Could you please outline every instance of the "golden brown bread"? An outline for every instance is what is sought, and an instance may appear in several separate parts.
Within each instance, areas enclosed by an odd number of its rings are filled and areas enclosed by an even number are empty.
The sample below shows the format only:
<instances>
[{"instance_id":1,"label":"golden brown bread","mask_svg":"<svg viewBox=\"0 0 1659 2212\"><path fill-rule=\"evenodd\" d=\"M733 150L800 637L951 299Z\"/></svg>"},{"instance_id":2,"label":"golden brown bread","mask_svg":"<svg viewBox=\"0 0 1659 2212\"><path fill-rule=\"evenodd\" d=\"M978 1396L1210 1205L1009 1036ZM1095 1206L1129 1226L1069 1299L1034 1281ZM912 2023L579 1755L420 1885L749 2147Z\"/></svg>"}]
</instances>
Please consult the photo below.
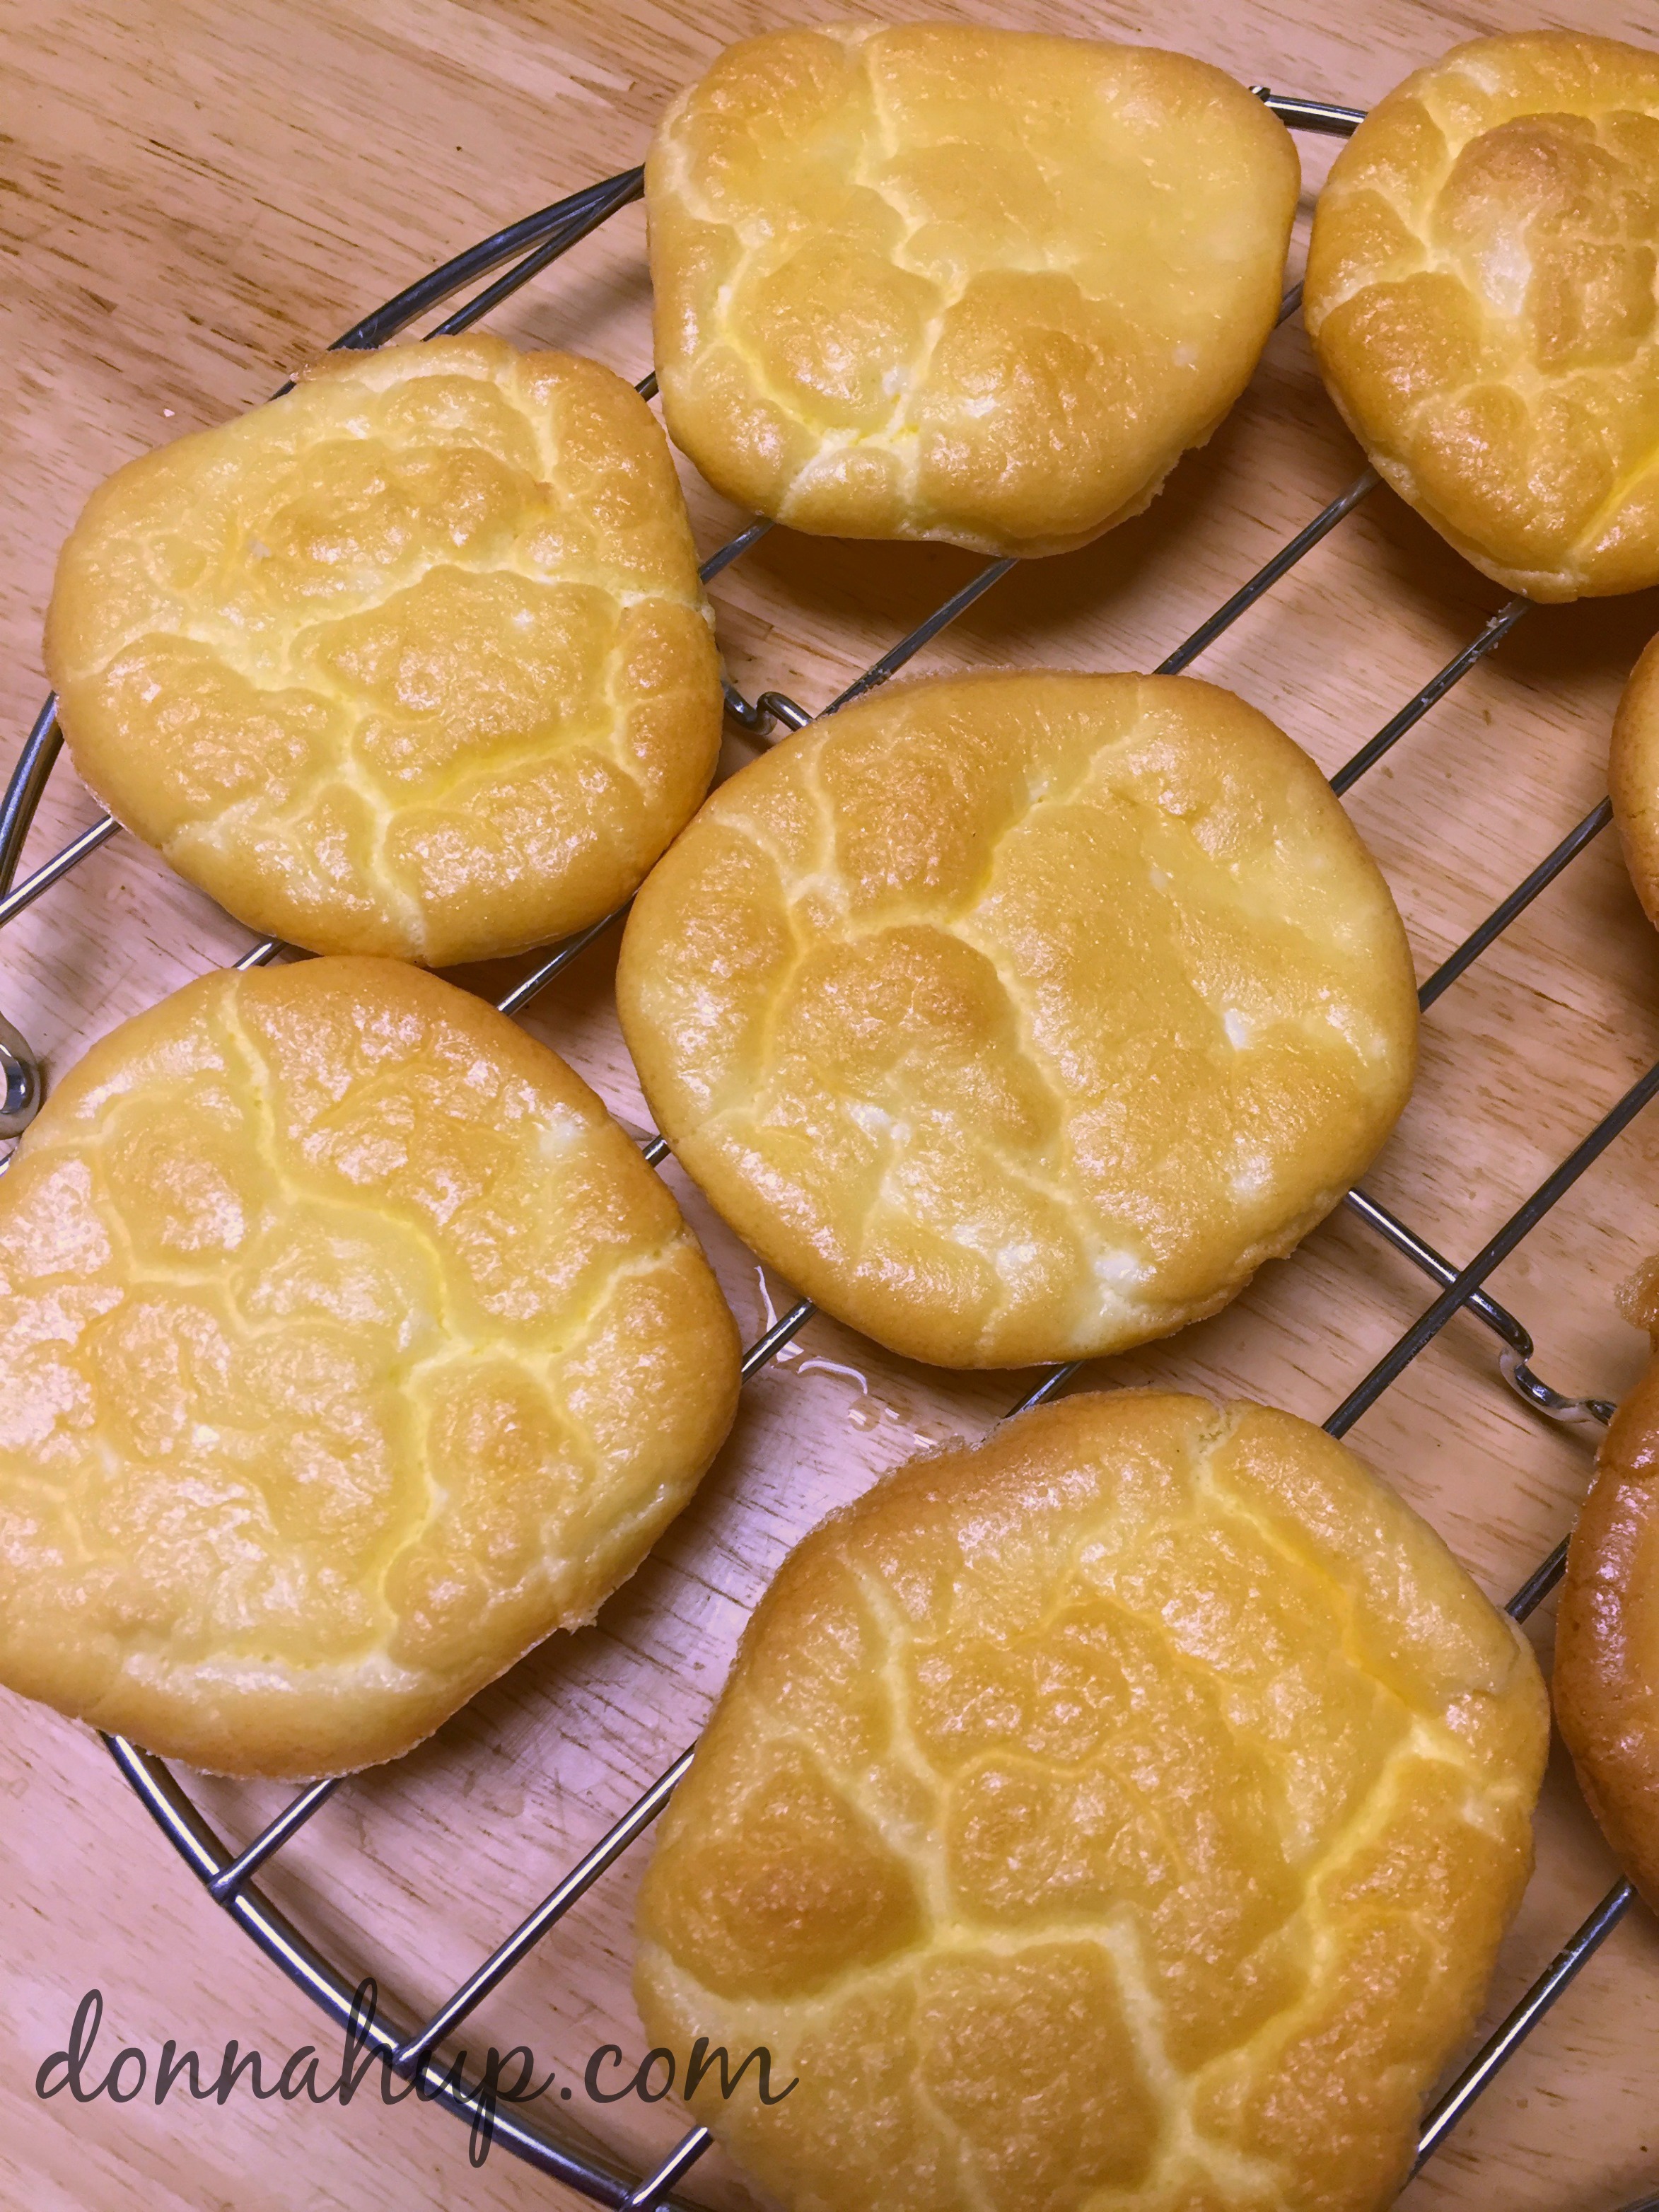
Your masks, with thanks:
<instances>
[{"instance_id":1,"label":"golden brown bread","mask_svg":"<svg viewBox=\"0 0 1659 2212\"><path fill-rule=\"evenodd\" d=\"M712 2074L692 2109L791 2212L1372 2212L1407 2179L1423 2096L1470 2027L1531 1864L1530 1816L1547 1746L1547 1699L1529 1648L1412 1511L1322 1431L1282 1413L1152 1391L1075 1397L1006 1423L983 1445L912 1463L818 1528L788 1559L751 1621L716 1713L665 1816L640 1902L635 1991L648 2038L684 2063L699 2036L740 2057L764 2045L782 2102L763 2106L751 2074L727 2101Z\"/></svg>"},{"instance_id":2,"label":"golden brown bread","mask_svg":"<svg viewBox=\"0 0 1659 2212\"><path fill-rule=\"evenodd\" d=\"M1619 1409L1598 1453L1595 1472L1571 1540L1558 1616L1553 1688L1556 1715L1586 1799L1629 1877L1648 1902L1659 1910L1659 1360L1657 1355ZM1620 1295L1629 1319L1651 1334L1659 1354L1659 1261L1650 1261Z\"/></svg>"},{"instance_id":3,"label":"golden brown bread","mask_svg":"<svg viewBox=\"0 0 1659 2212\"><path fill-rule=\"evenodd\" d=\"M586 1622L684 1502L727 1431L737 1398L737 1339L729 1311L672 1198L590 1091L556 1056L471 994L400 963L346 957L198 980L105 1038L58 1085L0 1185L0 1682L152 1748L214 1771L302 1778L351 1769L401 1753L553 1629Z\"/></svg>"},{"instance_id":4,"label":"golden brown bread","mask_svg":"<svg viewBox=\"0 0 1659 2212\"><path fill-rule=\"evenodd\" d=\"M637 392L597 363L476 335L323 359L283 398L134 460L94 493L62 550L48 617L46 654L71 758L109 811L250 927L319 951L391 954L437 967L519 951L583 927L628 896L703 796L717 757L722 709L718 661L690 533L666 440Z\"/></svg>"},{"instance_id":5,"label":"golden brown bread","mask_svg":"<svg viewBox=\"0 0 1659 2212\"><path fill-rule=\"evenodd\" d=\"M778 746L717 790L644 887L627 927L618 973L618 1011L647 1099L681 1163L749 1244L826 1310L898 1352L951 1366L994 1366L1099 1354L1165 1334L1224 1304L1266 1258L1286 1253L1337 1203L1382 1144L1406 1100L1414 1066L1417 1013L1409 949L1385 884L1317 768L1284 733L1233 695L1189 678L1003 672L885 689Z\"/></svg>"},{"instance_id":6,"label":"golden brown bread","mask_svg":"<svg viewBox=\"0 0 1659 2212\"><path fill-rule=\"evenodd\" d=\"M1659 55L1615 40L1565 31L1536 30L1473 40L1408 78L1377 104L1337 159L1315 213L1304 315L1331 394L1380 474L1474 565L1510 588L1546 602L1638 590L1659 580L1659 320L1656 317L1655 246L1659 235Z\"/></svg>"},{"instance_id":7,"label":"golden brown bread","mask_svg":"<svg viewBox=\"0 0 1659 2212\"><path fill-rule=\"evenodd\" d=\"M936 538L998 553L1048 554L1079 545L1147 506L1182 453L1209 437L1242 390L1274 324L1300 172L1290 134L1243 88L1206 63L1152 49L941 23L838 25L779 32L732 46L665 116L646 161L658 374L670 433L726 495L804 531L855 537Z\"/></svg>"},{"instance_id":8,"label":"golden brown bread","mask_svg":"<svg viewBox=\"0 0 1659 2212\"><path fill-rule=\"evenodd\" d=\"M1633 885L1650 920L1659 927L1659 649L1657 638L1643 651L1625 688L1614 720L1608 766L1609 792L1626 863Z\"/></svg>"}]
</instances>

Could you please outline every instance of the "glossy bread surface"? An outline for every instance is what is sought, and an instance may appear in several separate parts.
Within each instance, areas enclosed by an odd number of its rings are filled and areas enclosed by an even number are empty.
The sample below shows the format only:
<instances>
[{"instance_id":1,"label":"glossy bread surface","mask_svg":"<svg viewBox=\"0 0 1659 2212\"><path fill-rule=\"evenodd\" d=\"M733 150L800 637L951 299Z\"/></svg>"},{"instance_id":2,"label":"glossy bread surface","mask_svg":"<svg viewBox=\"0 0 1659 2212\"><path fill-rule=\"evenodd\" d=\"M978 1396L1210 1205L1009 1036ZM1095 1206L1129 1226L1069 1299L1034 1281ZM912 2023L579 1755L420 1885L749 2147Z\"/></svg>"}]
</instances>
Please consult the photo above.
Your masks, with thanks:
<instances>
[{"instance_id":1,"label":"glossy bread surface","mask_svg":"<svg viewBox=\"0 0 1659 2212\"><path fill-rule=\"evenodd\" d=\"M678 1158L746 1242L826 1310L896 1352L952 1366L1002 1366L1106 1352L1165 1334L1227 1302L1265 1258L1286 1252L1335 1205L1388 1136L1413 1079L1417 1021L1410 954L1386 884L1322 775L1298 746L1234 695L1189 678L999 672L885 689L781 744L720 788L647 882L629 921L618 974L618 1011L647 1098Z\"/></svg>"},{"instance_id":2,"label":"glossy bread surface","mask_svg":"<svg viewBox=\"0 0 1659 2212\"><path fill-rule=\"evenodd\" d=\"M856 537L938 538L997 553L1043 554L1080 544L1147 505L1182 452L1208 437L1247 381L1277 313L1300 168L1289 134L1243 87L1208 63L1152 49L939 23L841 26L777 32L732 46L664 117L647 162L657 368L671 434L729 497L805 531Z\"/></svg>"},{"instance_id":3,"label":"glossy bread surface","mask_svg":"<svg viewBox=\"0 0 1659 2212\"><path fill-rule=\"evenodd\" d=\"M307 1777L360 1766L404 1751L551 1630L586 1622L687 1498L727 1431L736 1403L734 1323L672 1200L588 1088L553 1054L474 997L401 963L344 957L200 979L111 1034L59 1082L0 1185L0 1680L153 1749L218 1771Z\"/></svg>"},{"instance_id":4,"label":"glossy bread surface","mask_svg":"<svg viewBox=\"0 0 1659 2212\"><path fill-rule=\"evenodd\" d=\"M1636 663L1621 696L1614 720L1608 761L1608 787L1624 858L1634 888L1650 921L1659 927L1659 641L1650 641Z\"/></svg>"},{"instance_id":5,"label":"glossy bread surface","mask_svg":"<svg viewBox=\"0 0 1659 2212\"><path fill-rule=\"evenodd\" d=\"M1598 1455L1595 1474L1571 1540L1558 1617L1553 1686L1555 1711L1585 1796L1626 1873L1650 1905L1659 1910L1659 1357L1619 1407ZM1628 1317L1651 1333L1659 1328L1659 1262L1650 1261L1622 1295Z\"/></svg>"},{"instance_id":6,"label":"glossy bread surface","mask_svg":"<svg viewBox=\"0 0 1659 2212\"><path fill-rule=\"evenodd\" d=\"M717 658L689 525L665 440L643 400L612 371L568 354L520 352L500 339L474 336L323 358L286 397L130 462L94 493L61 552L48 619L46 656L71 757L84 780L115 816L250 927L318 951L388 954L439 967L526 950L584 927L624 900L702 797L715 763L722 709Z\"/></svg>"},{"instance_id":7,"label":"glossy bread surface","mask_svg":"<svg viewBox=\"0 0 1659 2212\"><path fill-rule=\"evenodd\" d=\"M1316 212L1303 312L1330 391L1382 476L1486 574L1542 601L1638 590L1659 580L1659 299L1656 294L1656 246L1659 244L1659 54L1604 38L1541 29L1473 40L1410 76L1376 106L1335 162Z\"/></svg>"},{"instance_id":8,"label":"glossy bread surface","mask_svg":"<svg viewBox=\"0 0 1659 2212\"><path fill-rule=\"evenodd\" d=\"M1529 1649L1412 1511L1322 1431L1284 1413L1164 1392L1077 1396L1004 1425L981 1446L913 1462L812 1533L788 1559L753 1619L716 1714L666 1814L641 1899L636 1994L649 2039L684 2056L700 2035L739 2056L763 2044L790 2095L767 2109L750 2079L727 2101L706 2087L693 2109L789 2212L1376 2212L1407 2178L1422 2098L1470 2025L1531 1864L1530 1814L1547 1745L1547 1700Z\"/></svg>"}]
</instances>

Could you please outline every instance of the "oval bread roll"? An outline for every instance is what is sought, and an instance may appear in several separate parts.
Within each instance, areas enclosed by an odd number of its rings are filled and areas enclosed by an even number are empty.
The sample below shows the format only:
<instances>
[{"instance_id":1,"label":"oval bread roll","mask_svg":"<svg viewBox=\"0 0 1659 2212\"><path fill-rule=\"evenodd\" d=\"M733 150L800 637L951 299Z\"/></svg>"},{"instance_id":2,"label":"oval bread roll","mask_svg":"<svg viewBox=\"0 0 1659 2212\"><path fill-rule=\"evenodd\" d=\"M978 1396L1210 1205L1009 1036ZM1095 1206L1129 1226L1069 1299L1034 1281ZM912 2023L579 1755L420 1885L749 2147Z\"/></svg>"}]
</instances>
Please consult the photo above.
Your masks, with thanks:
<instances>
[{"instance_id":1,"label":"oval bread roll","mask_svg":"<svg viewBox=\"0 0 1659 2212\"><path fill-rule=\"evenodd\" d=\"M55 1089L0 1184L0 1682L204 1769L300 1778L349 1770L402 1753L552 1630L586 1623L686 1500L726 1434L736 1406L738 1347L732 1316L673 1200L592 1092L561 1060L477 998L401 963L346 957L200 979L103 1039Z\"/></svg>"},{"instance_id":2,"label":"oval bread roll","mask_svg":"<svg viewBox=\"0 0 1659 2212\"><path fill-rule=\"evenodd\" d=\"M939 23L889 27L842 25L780 32L734 45L666 113L645 165L658 371L669 432L713 483L733 500L805 532L864 538L934 538L1000 554L1048 554L1079 545L1146 507L1183 451L1208 439L1243 389L1275 323L1300 172L1290 134L1247 90L1206 63L1145 48Z\"/></svg>"},{"instance_id":3,"label":"oval bread roll","mask_svg":"<svg viewBox=\"0 0 1659 2212\"><path fill-rule=\"evenodd\" d=\"M1659 638L1644 648L1625 688L1614 720L1608 767L1609 793L1625 860L1632 884L1650 921L1659 927Z\"/></svg>"},{"instance_id":4,"label":"oval bread roll","mask_svg":"<svg viewBox=\"0 0 1659 2212\"><path fill-rule=\"evenodd\" d=\"M618 972L618 1010L647 1098L679 1161L750 1245L828 1311L899 1353L950 1366L1011 1365L1101 1354L1166 1334L1225 1304L1265 1258L1287 1253L1340 1199L1382 1143L1406 1100L1414 1069L1417 1012L1409 950L1384 881L1313 762L1264 717L1229 693L1189 678L1008 672L919 682L880 691L778 746L718 789L647 882L628 923Z\"/></svg>"},{"instance_id":5,"label":"oval bread roll","mask_svg":"<svg viewBox=\"0 0 1659 2212\"><path fill-rule=\"evenodd\" d=\"M1659 1910L1659 1355L1621 1405L1598 1453L1595 1473L1571 1540L1558 1616L1553 1686L1557 1717L1586 1800L1630 1879L1650 1905ZM1632 1322L1649 1331L1659 1354L1659 1260L1650 1261L1621 1294L1621 1304Z\"/></svg>"},{"instance_id":6,"label":"oval bread roll","mask_svg":"<svg viewBox=\"0 0 1659 2212\"><path fill-rule=\"evenodd\" d=\"M1316 212L1304 292L1304 316L1331 394L1382 477L1475 566L1510 589L1547 602L1637 590L1659 581L1659 312L1656 309L1655 246L1659 233L1659 56L1610 39L1540 29L1472 40L1409 77L1376 106L1336 160Z\"/></svg>"},{"instance_id":7,"label":"oval bread roll","mask_svg":"<svg viewBox=\"0 0 1659 2212\"><path fill-rule=\"evenodd\" d=\"M1529 1648L1412 1511L1321 1430L1262 1407L1143 1391L1076 1397L1008 1422L980 1447L913 1462L812 1533L789 1558L752 1619L715 1715L665 1815L639 1905L635 1992L648 2038L685 2065L698 2038L739 2059L764 2045L775 2103L761 2103L753 2069L727 2100L710 2074L691 2107L789 2212L1374 2212L1407 2178L1423 2096L1471 2026L1532 1863L1530 1818L1547 1747L1547 1703Z\"/></svg>"},{"instance_id":8,"label":"oval bread roll","mask_svg":"<svg viewBox=\"0 0 1659 2212\"><path fill-rule=\"evenodd\" d=\"M317 951L386 954L441 967L520 951L583 927L624 901L702 798L717 758L723 708L718 661L688 521L666 440L639 394L608 369L567 354L519 352L499 339L469 335L368 353L331 352L280 399L134 460L94 493L62 550L46 626L46 660L71 758L86 783L116 817L251 927Z\"/></svg>"}]
</instances>

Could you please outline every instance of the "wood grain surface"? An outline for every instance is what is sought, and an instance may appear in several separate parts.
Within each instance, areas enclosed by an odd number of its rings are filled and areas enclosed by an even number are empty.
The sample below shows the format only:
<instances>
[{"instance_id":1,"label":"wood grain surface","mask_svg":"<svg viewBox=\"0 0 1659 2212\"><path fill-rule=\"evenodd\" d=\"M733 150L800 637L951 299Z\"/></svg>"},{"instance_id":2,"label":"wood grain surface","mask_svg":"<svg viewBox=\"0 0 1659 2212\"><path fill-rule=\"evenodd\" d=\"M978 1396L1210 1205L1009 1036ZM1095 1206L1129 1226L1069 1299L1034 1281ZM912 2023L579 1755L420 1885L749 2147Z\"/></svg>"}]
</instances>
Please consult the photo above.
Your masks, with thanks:
<instances>
[{"instance_id":1,"label":"wood grain surface","mask_svg":"<svg viewBox=\"0 0 1659 2212\"><path fill-rule=\"evenodd\" d=\"M42 696L39 635L55 548L91 486L130 455L256 401L367 308L486 231L639 159L664 101L728 39L789 21L927 13L1177 45L1274 88L1362 106L1458 37L1541 20L1654 40L1651 11L1615 0L1356 0L1322 8L1255 0L1127 1L592 0L5 0L3 49L3 706L19 738ZM822 1319L750 1389L735 1435L694 1506L589 1632L545 1646L407 1760L349 1783L268 1875L267 1891L350 1972L373 1969L405 2019L429 2012L697 1731L752 1598L798 1533L920 1445L982 1431L1031 1378L951 1378L891 1360ZM18 2212L307 2212L398 2205L495 2212L575 2201L501 2152L470 2171L464 2130L438 2110L271 2104L36 2101L34 2075L91 1985L105 1993L104 2058L124 2043L288 2051L332 2033L207 1899L87 1732L12 1698L0 1701L0 2175ZM1431 1011L1419 1091L1368 1187L1461 1265L1659 1052L1659 951L1604 836ZM1602 793L1608 722L1622 678L1659 617L1649 595L1536 612L1357 786L1348 803L1393 883L1424 975ZM1292 323L1278 333L1245 399L1144 518L1083 552L1016 571L917 664L1148 667L1360 469ZM1634 1911L1402 2201L1411 2207L1609 2212L1659 2185L1659 1933ZM1196 665L1260 705L1334 769L1479 629L1501 596L1380 491ZM1460 1316L1354 1431L1358 1449L1436 1522L1492 1594L1504 1597L1570 1526L1594 1439L1531 1416L1502 1383L1491 1334ZM122 836L5 933L0 1006L59 1072L93 1036L247 943L245 933ZM1099 1374L1260 1395L1320 1420L1430 1299L1425 1279L1342 1214L1220 1317ZM814 708L974 569L949 549L835 544L775 532L714 587L729 668L748 693L776 684ZM1538 1339L1538 1370L1561 1389L1618 1395L1644 1350L1612 1308L1613 1287L1659 1240L1659 1111L1649 1111L1577 1185L1492 1282ZM676 2105L590 2105L580 2074L598 2044L641 2051L626 1983L635 1859L605 1881L483 2009L472 2041L526 2042L575 2094L540 2105L632 2160L659 2156L684 2124ZM636 377L650 365L642 215L632 209L511 303L493 325L516 339L572 344ZM1540 1868L1492 1993L1501 2014L1615 1876L1559 1760L1540 1813ZM643 1113L611 1010L611 944L600 944L535 1005L532 1022L636 1125ZM769 1289L730 1238L689 1200L748 1335L762 1326ZM25 865L45 857L95 811L66 768L52 781ZM245 1840L282 1794L206 1782L198 1795L223 1832ZM686 471L699 541L712 550L740 520ZM710 2157L687 2190L722 2207L752 2202L738 2176ZM1308 202L1334 149L1304 137Z\"/></svg>"}]
</instances>

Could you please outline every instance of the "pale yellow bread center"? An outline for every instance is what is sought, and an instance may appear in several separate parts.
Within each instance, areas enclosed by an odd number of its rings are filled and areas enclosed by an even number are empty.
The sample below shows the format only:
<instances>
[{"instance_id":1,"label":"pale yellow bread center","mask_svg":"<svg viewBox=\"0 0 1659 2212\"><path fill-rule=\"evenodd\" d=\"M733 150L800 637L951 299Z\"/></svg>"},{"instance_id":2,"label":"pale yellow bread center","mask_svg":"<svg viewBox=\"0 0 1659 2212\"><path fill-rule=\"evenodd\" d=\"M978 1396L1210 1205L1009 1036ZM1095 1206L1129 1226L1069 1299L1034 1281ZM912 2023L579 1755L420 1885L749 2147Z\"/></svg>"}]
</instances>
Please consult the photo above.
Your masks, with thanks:
<instances>
[{"instance_id":1,"label":"pale yellow bread center","mask_svg":"<svg viewBox=\"0 0 1659 2212\"><path fill-rule=\"evenodd\" d=\"M1012 672L927 681L881 691L790 739L724 784L652 875L627 926L618 975L618 1009L648 1101L682 1164L750 1245L825 1309L900 1353L955 1366L1012 1364L1103 1353L1167 1333L1227 1302L1265 1258L1286 1252L1337 1203L1384 1140L1407 1095L1415 1062L1416 1006L1408 947L1385 883L1314 763L1284 733L1231 694L1187 678Z\"/></svg>"},{"instance_id":2,"label":"pale yellow bread center","mask_svg":"<svg viewBox=\"0 0 1659 2212\"><path fill-rule=\"evenodd\" d=\"M1184 450L1206 439L1241 392L1274 324L1300 173L1290 135L1246 89L1208 64L1153 49L949 24L838 26L778 32L732 46L665 116L646 162L658 369L669 431L714 483L734 500L805 531L861 537L939 538L999 553L1043 554L1080 544L1147 504Z\"/></svg>"},{"instance_id":3,"label":"pale yellow bread center","mask_svg":"<svg viewBox=\"0 0 1659 2212\"><path fill-rule=\"evenodd\" d=\"M699 2037L740 2058L764 2045L777 2104L760 2103L753 2068L728 2100L713 2073L692 2107L767 2192L798 2212L1379 2212L1407 2177L1423 2098L1470 2027L1531 1865L1530 1817L1548 1742L1545 1693L1528 1647L1406 1504L1317 1428L1261 1407L1133 1391L1076 1398L1006 1424L982 1446L912 1463L817 1530L788 1559L753 1619L713 1720L665 1819L641 1899L635 1990L648 2039L685 2063Z\"/></svg>"},{"instance_id":4,"label":"pale yellow bread center","mask_svg":"<svg viewBox=\"0 0 1659 2212\"><path fill-rule=\"evenodd\" d=\"M598 363L474 336L323 359L284 398L130 462L94 494L62 550L48 619L46 655L70 756L85 781L116 817L250 927L318 951L385 953L439 967L520 951L583 927L625 900L703 796L716 760L723 708L717 656L683 501L665 438L638 393Z\"/></svg>"},{"instance_id":5,"label":"pale yellow bread center","mask_svg":"<svg viewBox=\"0 0 1659 2212\"><path fill-rule=\"evenodd\" d=\"M1332 395L1382 475L1479 568L1512 589L1546 601L1636 590L1659 581L1659 54L1604 38L1541 29L1473 40L1410 76L1378 104L1338 158L1316 210L1304 313Z\"/></svg>"},{"instance_id":6,"label":"pale yellow bread center","mask_svg":"<svg viewBox=\"0 0 1659 2212\"><path fill-rule=\"evenodd\" d=\"M305 1777L356 1767L404 1751L552 1630L587 1622L689 1496L729 1427L738 1392L736 1330L710 1272L669 1194L587 1087L556 1056L474 997L401 963L344 957L198 981L106 1037L57 1086L0 1184L0 1682L165 1753L220 1771Z\"/></svg>"}]
</instances>

